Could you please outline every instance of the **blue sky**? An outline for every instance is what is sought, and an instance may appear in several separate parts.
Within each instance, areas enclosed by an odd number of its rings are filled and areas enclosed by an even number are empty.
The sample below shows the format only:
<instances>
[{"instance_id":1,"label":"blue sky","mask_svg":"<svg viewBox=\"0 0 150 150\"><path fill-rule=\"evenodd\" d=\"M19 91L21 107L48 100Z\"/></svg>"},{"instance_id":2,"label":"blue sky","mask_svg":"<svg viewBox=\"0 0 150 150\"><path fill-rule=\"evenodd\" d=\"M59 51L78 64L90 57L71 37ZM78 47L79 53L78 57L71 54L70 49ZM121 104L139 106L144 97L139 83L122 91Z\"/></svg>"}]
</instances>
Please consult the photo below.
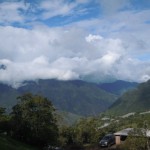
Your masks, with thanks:
<instances>
[{"instance_id":1,"label":"blue sky","mask_svg":"<svg viewBox=\"0 0 150 150\"><path fill-rule=\"evenodd\" d=\"M68 80L79 79L97 82L103 82L112 79L119 79L131 81L142 82L150 79L150 0L31 0L0 0L0 65L5 65L7 69L0 69L0 82L7 83L15 86L19 86L23 80L49 79L53 78L61 80Z\"/></svg>"}]
</instances>

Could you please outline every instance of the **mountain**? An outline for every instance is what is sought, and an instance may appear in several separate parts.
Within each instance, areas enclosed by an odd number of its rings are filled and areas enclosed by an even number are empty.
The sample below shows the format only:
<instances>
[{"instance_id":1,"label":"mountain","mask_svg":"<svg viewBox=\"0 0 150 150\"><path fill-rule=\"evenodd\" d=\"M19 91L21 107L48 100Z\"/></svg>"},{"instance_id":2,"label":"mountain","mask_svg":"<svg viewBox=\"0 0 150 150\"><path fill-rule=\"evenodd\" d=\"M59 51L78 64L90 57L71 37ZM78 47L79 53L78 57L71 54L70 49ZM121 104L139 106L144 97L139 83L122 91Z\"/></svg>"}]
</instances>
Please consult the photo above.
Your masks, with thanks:
<instances>
[{"instance_id":1,"label":"mountain","mask_svg":"<svg viewBox=\"0 0 150 150\"><path fill-rule=\"evenodd\" d=\"M139 112L146 111L150 110L150 80L144 83L139 84L137 88L133 90L131 90L125 93L111 106L107 112L113 114L117 114L119 115L128 113L133 112Z\"/></svg>"},{"instance_id":2,"label":"mountain","mask_svg":"<svg viewBox=\"0 0 150 150\"><path fill-rule=\"evenodd\" d=\"M87 116L88 115L96 115L105 110L116 100L116 96L112 94L100 89L95 83L90 83L78 80L70 81L47 80L46 80L40 80L37 82L28 82L23 86L18 89L19 93L23 94L27 92L30 92L34 94L39 94L46 97L50 100L51 100L55 107L59 110L70 112L74 114Z\"/></svg>"},{"instance_id":3,"label":"mountain","mask_svg":"<svg viewBox=\"0 0 150 150\"><path fill-rule=\"evenodd\" d=\"M110 83L105 83L99 84L99 87L104 90L111 93L118 95L121 95L127 91L136 87L137 87L138 83L134 82L130 82L121 80L117 80L117 81Z\"/></svg>"},{"instance_id":4,"label":"mountain","mask_svg":"<svg viewBox=\"0 0 150 150\"><path fill-rule=\"evenodd\" d=\"M18 91L10 86L9 86L5 84L0 84L0 106L7 108L7 110L9 113L13 105L15 105L17 103L17 99L16 98L20 95Z\"/></svg>"},{"instance_id":5,"label":"mountain","mask_svg":"<svg viewBox=\"0 0 150 150\"><path fill-rule=\"evenodd\" d=\"M90 83L78 80L70 81L47 80L46 80L38 80L37 82L29 81L24 82L24 86L17 88L19 89L15 89L9 86L2 84L0 84L0 105L6 107L10 109L11 107L17 103L17 99L16 98L20 95L30 92L34 94L37 94L46 97L50 100L51 100L53 104L58 110L63 111L64 111L83 116L96 115L105 110L115 101L117 97L113 94L107 92L99 88L97 84L93 83Z\"/></svg>"}]
</instances>

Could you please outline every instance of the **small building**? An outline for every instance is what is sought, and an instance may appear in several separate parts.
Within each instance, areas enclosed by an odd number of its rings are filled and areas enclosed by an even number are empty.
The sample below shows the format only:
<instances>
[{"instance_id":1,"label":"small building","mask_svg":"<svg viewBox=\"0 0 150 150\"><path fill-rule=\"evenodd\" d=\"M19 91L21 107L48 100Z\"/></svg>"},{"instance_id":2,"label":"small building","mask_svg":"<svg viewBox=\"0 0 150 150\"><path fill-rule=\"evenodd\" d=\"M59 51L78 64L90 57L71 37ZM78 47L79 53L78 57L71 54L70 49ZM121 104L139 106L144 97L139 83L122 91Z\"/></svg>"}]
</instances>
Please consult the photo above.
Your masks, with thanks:
<instances>
[{"instance_id":1,"label":"small building","mask_svg":"<svg viewBox=\"0 0 150 150\"><path fill-rule=\"evenodd\" d=\"M116 141L116 145L122 144L121 143L121 141L124 141L128 135L129 133L129 132L133 131L133 128L127 128L125 129L124 129L115 133L114 133Z\"/></svg>"},{"instance_id":2,"label":"small building","mask_svg":"<svg viewBox=\"0 0 150 150\"><path fill-rule=\"evenodd\" d=\"M125 141L125 140L130 133L134 133L132 134L137 137L137 136L141 136L137 133L136 133L134 128L128 128L124 129L115 133L114 132L116 143L116 145L119 145L123 142L121 141ZM140 129L139 129L143 136L144 135L146 137L150 137L150 130Z\"/></svg>"}]
</instances>

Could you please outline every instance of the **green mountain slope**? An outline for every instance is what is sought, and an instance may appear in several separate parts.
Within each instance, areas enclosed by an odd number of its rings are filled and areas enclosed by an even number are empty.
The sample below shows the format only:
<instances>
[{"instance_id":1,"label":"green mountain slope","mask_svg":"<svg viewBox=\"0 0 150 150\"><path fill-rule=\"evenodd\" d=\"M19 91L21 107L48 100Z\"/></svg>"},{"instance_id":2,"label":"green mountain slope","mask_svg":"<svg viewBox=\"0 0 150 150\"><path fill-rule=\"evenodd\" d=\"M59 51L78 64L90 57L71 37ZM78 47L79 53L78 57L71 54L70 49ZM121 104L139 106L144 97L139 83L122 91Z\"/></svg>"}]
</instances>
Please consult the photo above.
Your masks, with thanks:
<instances>
[{"instance_id":1,"label":"green mountain slope","mask_svg":"<svg viewBox=\"0 0 150 150\"><path fill-rule=\"evenodd\" d=\"M74 114L87 116L92 115L96 115L105 110L116 100L116 96L105 91L100 89L97 84L84 82L79 80L73 81L68 81L48 80L40 80L36 83L37 82L28 82L23 86L18 89L19 93L24 94L22 93L30 92L34 94L39 94L46 97L51 100L55 107L59 110L70 112Z\"/></svg>"},{"instance_id":2,"label":"green mountain slope","mask_svg":"<svg viewBox=\"0 0 150 150\"><path fill-rule=\"evenodd\" d=\"M150 80L144 83L139 84L139 85L136 89L129 91L124 94L109 108L108 112L114 114L125 114L131 112L138 112L150 110Z\"/></svg>"},{"instance_id":3,"label":"green mountain slope","mask_svg":"<svg viewBox=\"0 0 150 150\"><path fill-rule=\"evenodd\" d=\"M13 106L17 103L17 99L15 99L19 96L19 92L15 89L10 86L4 84L0 84L0 106L7 108L7 111L10 111L12 107Z\"/></svg>"},{"instance_id":4,"label":"green mountain slope","mask_svg":"<svg viewBox=\"0 0 150 150\"><path fill-rule=\"evenodd\" d=\"M69 126L74 124L75 123L80 119L84 117L82 116L81 116L71 113L62 111L58 111L57 114L58 119L57 120L59 125L62 126L60 125L65 125Z\"/></svg>"}]
</instances>

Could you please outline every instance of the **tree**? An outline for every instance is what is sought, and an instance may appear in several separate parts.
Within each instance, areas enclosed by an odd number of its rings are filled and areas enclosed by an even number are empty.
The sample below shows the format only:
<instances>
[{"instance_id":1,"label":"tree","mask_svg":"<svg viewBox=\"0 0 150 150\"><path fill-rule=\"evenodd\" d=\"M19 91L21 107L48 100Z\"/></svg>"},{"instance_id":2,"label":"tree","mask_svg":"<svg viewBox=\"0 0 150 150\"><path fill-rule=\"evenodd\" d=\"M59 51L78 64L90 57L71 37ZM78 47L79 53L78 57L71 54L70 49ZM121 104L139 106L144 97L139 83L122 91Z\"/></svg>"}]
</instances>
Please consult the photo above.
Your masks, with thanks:
<instances>
[{"instance_id":1,"label":"tree","mask_svg":"<svg viewBox=\"0 0 150 150\"><path fill-rule=\"evenodd\" d=\"M68 126L70 127L64 126L63 125L60 129L60 133L59 131L60 135L59 137L60 145L63 147L67 145L71 145L75 144L74 141L74 137L75 135L73 126Z\"/></svg>"},{"instance_id":2,"label":"tree","mask_svg":"<svg viewBox=\"0 0 150 150\"><path fill-rule=\"evenodd\" d=\"M35 144L41 146L45 145L46 144L52 144L52 145L56 144L58 135L58 130L55 117L54 114L55 110L51 102L46 98L41 97L41 96L29 94L26 94L17 98L21 101L18 104L13 107L13 110L11 114L12 118L12 126L13 136L18 139L26 142L31 144Z\"/></svg>"},{"instance_id":3,"label":"tree","mask_svg":"<svg viewBox=\"0 0 150 150\"><path fill-rule=\"evenodd\" d=\"M10 117L7 115L6 115L5 111L6 109L2 107L0 107L0 133L4 133L4 132L8 133L9 131L9 127L10 129L9 125Z\"/></svg>"},{"instance_id":4,"label":"tree","mask_svg":"<svg viewBox=\"0 0 150 150\"><path fill-rule=\"evenodd\" d=\"M90 117L86 119L85 118L81 119L80 120L80 121L75 124L74 131L74 141L77 143L84 144L88 144L86 143L90 144L97 143L99 140L99 134L100 136L98 129L97 123L97 119L93 118L94 117Z\"/></svg>"}]
</instances>

